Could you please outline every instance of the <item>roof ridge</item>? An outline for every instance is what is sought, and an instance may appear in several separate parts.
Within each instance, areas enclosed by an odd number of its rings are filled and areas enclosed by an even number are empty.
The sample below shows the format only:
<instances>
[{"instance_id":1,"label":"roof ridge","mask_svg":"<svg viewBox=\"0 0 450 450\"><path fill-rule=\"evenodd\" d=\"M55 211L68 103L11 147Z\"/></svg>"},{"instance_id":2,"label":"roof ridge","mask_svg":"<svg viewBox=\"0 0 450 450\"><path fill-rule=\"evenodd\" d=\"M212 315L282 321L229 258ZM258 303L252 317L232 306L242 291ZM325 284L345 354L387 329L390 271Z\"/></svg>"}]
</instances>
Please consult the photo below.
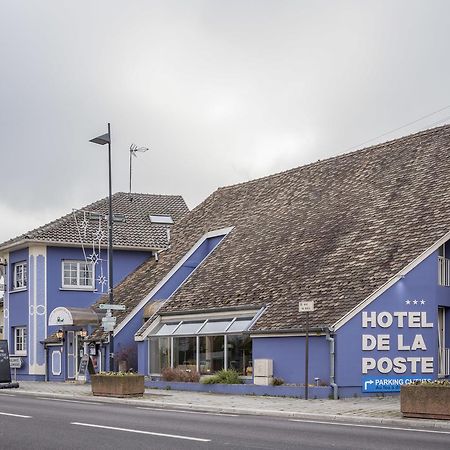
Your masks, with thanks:
<instances>
[{"instance_id":1,"label":"roof ridge","mask_svg":"<svg viewBox=\"0 0 450 450\"><path fill-rule=\"evenodd\" d=\"M182 195L178 194L159 194L147 193L135 192L131 192L131 195L137 195L149 197L169 197L182 198ZM123 195L130 195L130 192L119 191L113 194L114 195L120 194Z\"/></svg>"},{"instance_id":2,"label":"roof ridge","mask_svg":"<svg viewBox=\"0 0 450 450\"><path fill-rule=\"evenodd\" d=\"M254 179L225 186L221 186L216 190L225 190L252 183L275 178L289 174L289 173L307 169L313 166L339 159L350 157L357 153L365 153L374 150L378 148L387 147L393 143L400 141L416 139L422 135L426 135L446 128L450 129L450 123L439 126L422 130L412 134L400 136L400 137L391 139L380 143L350 151L340 154L321 159L272 174L260 177Z\"/></svg>"}]
</instances>

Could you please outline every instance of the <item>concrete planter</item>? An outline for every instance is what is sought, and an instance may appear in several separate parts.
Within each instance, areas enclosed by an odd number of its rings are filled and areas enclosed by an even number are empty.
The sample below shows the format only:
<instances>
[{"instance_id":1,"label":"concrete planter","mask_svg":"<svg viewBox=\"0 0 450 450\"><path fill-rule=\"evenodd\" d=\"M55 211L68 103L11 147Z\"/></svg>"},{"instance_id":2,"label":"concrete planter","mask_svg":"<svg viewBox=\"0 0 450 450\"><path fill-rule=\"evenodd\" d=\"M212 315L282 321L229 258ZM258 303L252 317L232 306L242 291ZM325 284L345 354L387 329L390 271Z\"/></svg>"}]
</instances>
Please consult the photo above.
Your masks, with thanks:
<instances>
[{"instance_id":1,"label":"concrete planter","mask_svg":"<svg viewBox=\"0 0 450 450\"><path fill-rule=\"evenodd\" d=\"M450 420L450 386L428 385L403 385L401 388L401 411L404 417L424 418L433 419L441 419Z\"/></svg>"},{"instance_id":2,"label":"concrete planter","mask_svg":"<svg viewBox=\"0 0 450 450\"><path fill-rule=\"evenodd\" d=\"M91 376L91 382L92 392L94 396L123 397L142 397L145 389L144 384L144 375L110 375L96 374Z\"/></svg>"}]
</instances>

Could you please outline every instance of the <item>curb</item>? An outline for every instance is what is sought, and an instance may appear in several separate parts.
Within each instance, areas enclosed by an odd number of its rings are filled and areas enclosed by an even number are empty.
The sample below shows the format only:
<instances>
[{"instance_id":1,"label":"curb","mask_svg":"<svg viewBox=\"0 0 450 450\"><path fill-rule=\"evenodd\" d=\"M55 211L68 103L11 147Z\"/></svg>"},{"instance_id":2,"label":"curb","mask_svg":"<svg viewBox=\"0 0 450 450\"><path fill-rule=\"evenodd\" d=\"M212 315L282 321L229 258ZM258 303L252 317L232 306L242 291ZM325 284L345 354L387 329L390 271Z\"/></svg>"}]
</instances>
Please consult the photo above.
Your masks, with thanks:
<instances>
[{"instance_id":1,"label":"curb","mask_svg":"<svg viewBox=\"0 0 450 450\"><path fill-rule=\"evenodd\" d=\"M437 431L450 432L450 422L436 420L422 419L404 419L360 416L348 416L340 414L311 413L292 411L268 410L261 410L233 407L224 407L206 406L177 403L168 403L146 398L139 399L131 398L116 398L74 394L53 393L38 391L14 391L21 394L33 396L37 395L46 397L72 399L87 401L131 405L131 406L150 407L165 409L175 409L202 412L208 412L228 414L235 414L268 417L274 417L319 422L333 422L343 424L370 425L380 425L396 427L407 429L418 429L426 431ZM149 395L161 397L166 396L166 394L156 394L152 393Z\"/></svg>"}]
</instances>

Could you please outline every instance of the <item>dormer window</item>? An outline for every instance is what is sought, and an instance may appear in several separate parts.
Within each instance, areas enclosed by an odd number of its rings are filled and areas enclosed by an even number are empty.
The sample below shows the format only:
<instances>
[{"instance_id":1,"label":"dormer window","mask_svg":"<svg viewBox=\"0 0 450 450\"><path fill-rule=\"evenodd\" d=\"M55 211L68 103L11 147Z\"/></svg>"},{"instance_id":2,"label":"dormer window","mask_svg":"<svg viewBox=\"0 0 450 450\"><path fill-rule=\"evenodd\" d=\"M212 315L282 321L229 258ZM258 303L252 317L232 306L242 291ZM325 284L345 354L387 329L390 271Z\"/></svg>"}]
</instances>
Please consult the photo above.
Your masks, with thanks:
<instances>
[{"instance_id":1,"label":"dormer window","mask_svg":"<svg viewBox=\"0 0 450 450\"><path fill-rule=\"evenodd\" d=\"M438 256L438 281L439 285L444 286L450 286L450 259L447 258L445 244L439 247Z\"/></svg>"}]
</instances>

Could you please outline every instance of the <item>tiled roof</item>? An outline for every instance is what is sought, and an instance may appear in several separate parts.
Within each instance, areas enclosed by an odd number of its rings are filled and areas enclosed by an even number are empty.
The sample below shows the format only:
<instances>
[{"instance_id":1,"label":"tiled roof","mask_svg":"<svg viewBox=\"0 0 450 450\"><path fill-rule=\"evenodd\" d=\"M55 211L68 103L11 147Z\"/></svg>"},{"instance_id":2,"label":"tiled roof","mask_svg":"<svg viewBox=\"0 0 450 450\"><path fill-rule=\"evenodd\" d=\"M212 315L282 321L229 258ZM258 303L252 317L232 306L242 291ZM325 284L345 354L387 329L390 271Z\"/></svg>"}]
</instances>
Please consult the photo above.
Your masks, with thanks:
<instances>
[{"instance_id":1,"label":"tiled roof","mask_svg":"<svg viewBox=\"0 0 450 450\"><path fill-rule=\"evenodd\" d=\"M176 222L188 209L183 198L175 195L132 194L131 199L129 193L119 192L113 195L113 215L117 216L120 214L125 216L125 222L114 222L114 245L118 247L155 248L165 248L167 244L167 230L165 225L152 224L148 215L170 215ZM99 230L99 219L95 217L89 218L88 211L102 213L101 226L104 236L102 244L107 245L108 239L107 223L108 203L107 197L78 210L74 213L70 213L54 221L0 244L0 248L18 243L22 241L39 241L58 244L80 244L81 240L86 244L92 244L92 236ZM82 226L84 218L86 220L87 226L85 234Z\"/></svg>"},{"instance_id":2,"label":"tiled roof","mask_svg":"<svg viewBox=\"0 0 450 450\"><path fill-rule=\"evenodd\" d=\"M252 328L262 332L304 329L304 316L298 313L298 300L315 300L316 310L309 320L313 328L332 325L450 230L450 126L447 125L253 181L219 189L173 227L171 248L161 254L160 262L146 262L117 288L117 302L128 301L130 308L138 303L148 293L205 232L231 226L235 227L213 253L163 307L161 311L174 312L244 305L267 306L267 310Z\"/></svg>"}]
</instances>

